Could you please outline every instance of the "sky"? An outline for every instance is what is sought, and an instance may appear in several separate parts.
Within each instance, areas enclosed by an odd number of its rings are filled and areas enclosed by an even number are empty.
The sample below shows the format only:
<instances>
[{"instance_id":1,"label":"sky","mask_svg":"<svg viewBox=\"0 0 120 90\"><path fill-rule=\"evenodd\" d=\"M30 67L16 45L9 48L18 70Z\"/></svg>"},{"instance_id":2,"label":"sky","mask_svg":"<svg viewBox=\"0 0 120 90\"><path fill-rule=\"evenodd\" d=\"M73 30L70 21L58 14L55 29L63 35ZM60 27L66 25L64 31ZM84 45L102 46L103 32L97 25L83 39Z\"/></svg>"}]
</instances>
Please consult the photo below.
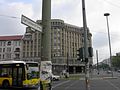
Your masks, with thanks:
<instances>
[{"instance_id":1,"label":"sky","mask_svg":"<svg viewBox=\"0 0 120 90\"><path fill-rule=\"evenodd\" d=\"M120 12L120 1L118 0L85 0L86 7L86 11L87 25L89 27L90 31L92 34L92 42L94 51L94 55L93 60L95 64L96 62L96 50L98 50L98 54L99 62L102 61L102 60L110 57L109 54L108 35L107 29L106 18L104 15L104 13L110 13L110 16L108 17L109 23L110 37L111 41L112 55L114 55L119 52L120 52ZM42 13L42 0L0 0L0 34L1 36L10 35L23 35L25 32L25 25L21 24L21 16L22 14L30 18L35 21L39 19L41 19ZM52 5L51 12L51 17L55 19L55 18L64 20L65 22L70 24L75 25L82 27L83 26L82 21L83 23L82 16L82 0L51 0L52 2L51 7Z\"/></svg>"}]
</instances>

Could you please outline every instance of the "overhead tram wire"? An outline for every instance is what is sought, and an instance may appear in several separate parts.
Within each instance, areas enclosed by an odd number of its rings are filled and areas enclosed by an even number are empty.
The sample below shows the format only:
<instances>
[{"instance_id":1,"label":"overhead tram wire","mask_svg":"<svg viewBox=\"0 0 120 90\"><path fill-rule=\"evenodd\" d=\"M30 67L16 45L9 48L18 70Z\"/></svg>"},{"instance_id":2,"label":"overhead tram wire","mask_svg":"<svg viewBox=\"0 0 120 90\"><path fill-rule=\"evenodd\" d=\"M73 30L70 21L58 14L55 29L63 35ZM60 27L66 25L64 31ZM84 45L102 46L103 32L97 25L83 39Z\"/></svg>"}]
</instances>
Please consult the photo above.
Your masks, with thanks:
<instances>
[{"instance_id":1,"label":"overhead tram wire","mask_svg":"<svg viewBox=\"0 0 120 90\"><path fill-rule=\"evenodd\" d=\"M14 16L12 16L0 14L0 17L5 17L13 19L21 19L21 18ZM93 32L105 34L108 34L105 32L101 32L97 31L99 32L95 31L91 31ZM116 37L116 35L115 34L111 34L112 37ZM120 38L116 38L119 40L120 40Z\"/></svg>"},{"instance_id":2,"label":"overhead tram wire","mask_svg":"<svg viewBox=\"0 0 120 90\"><path fill-rule=\"evenodd\" d=\"M106 0L99 0L97 1L104 2L108 3L108 4L113 6L117 8L120 8L120 5L114 3L110 1ZM119 3L120 4L120 2L116 2Z\"/></svg>"},{"instance_id":3,"label":"overhead tram wire","mask_svg":"<svg viewBox=\"0 0 120 90\"><path fill-rule=\"evenodd\" d=\"M15 19L21 19L21 18L14 16L4 15L0 14L0 17L5 17Z\"/></svg>"}]
</instances>

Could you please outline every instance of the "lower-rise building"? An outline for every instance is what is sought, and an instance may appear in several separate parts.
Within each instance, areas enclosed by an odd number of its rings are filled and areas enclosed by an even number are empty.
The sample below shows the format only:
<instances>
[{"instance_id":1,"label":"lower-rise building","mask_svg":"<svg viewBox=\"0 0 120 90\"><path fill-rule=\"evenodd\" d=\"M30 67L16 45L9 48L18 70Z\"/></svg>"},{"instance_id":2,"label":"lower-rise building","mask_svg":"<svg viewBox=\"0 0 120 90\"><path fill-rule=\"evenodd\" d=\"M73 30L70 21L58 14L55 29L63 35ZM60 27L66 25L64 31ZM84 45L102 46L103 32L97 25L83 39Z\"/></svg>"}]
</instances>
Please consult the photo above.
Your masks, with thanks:
<instances>
[{"instance_id":1,"label":"lower-rise building","mask_svg":"<svg viewBox=\"0 0 120 90\"><path fill-rule=\"evenodd\" d=\"M21 53L22 51L21 50L22 46L21 48L22 40L23 35L15 35L13 36L0 36L0 60L14 60L12 59L17 60L21 60L22 56L21 58Z\"/></svg>"}]
</instances>

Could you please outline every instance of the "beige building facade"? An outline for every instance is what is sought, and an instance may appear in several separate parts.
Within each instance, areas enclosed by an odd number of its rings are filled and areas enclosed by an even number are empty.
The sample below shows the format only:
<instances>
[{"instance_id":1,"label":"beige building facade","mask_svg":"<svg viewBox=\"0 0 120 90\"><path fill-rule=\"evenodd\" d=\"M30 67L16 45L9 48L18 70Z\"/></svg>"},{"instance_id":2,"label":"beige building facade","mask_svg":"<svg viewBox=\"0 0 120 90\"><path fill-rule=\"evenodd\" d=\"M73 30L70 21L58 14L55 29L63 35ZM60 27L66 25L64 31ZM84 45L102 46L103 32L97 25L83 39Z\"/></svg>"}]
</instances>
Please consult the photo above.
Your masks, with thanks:
<instances>
[{"instance_id":1,"label":"beige building facade","mask_svg":"<svg viewBox=\"0 0 120 90\"><path fill-rule=\"evenodd\" d=\"M82 72L82 67L84 67L84 63L82 63L79 61L77 61L77 51L79 48L84 46L84 32L82 27L80 27L65 23L63 20L57 19L52 19L51 22L51 54L52 60L51 58L53 65L53 71L56 73L58 73L68 68L70 73L73 73ZM22 54L23 60L34 60L40 62L41 60L41 38L42 40L41 35L42 34L44 33L37 31L33 30L29 27L27 27L26 30L26 32L24 36L23 41L22 49L23 53ZM92 38L91 40L92 34L91 34L88 29L88 46L91 47L92 47ZM41 22L41 20L39 20L36 22L40 25L42 25ZM92 63L92 58L91 61Z\"/></svg>"}]
</instances>

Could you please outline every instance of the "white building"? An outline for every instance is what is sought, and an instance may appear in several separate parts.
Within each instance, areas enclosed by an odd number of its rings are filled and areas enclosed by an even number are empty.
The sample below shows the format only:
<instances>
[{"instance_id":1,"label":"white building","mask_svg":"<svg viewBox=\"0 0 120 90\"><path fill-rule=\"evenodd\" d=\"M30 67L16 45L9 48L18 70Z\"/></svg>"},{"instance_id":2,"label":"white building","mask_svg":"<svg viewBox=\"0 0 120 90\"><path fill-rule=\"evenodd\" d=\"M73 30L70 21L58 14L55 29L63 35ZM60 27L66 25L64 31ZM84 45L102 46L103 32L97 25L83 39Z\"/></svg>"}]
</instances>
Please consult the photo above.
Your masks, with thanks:
<instances>
[{"instance_id":1,"label":"white building","mask_svg":"<svg viewBox=\"0 0 120 90\"><path fill-rule=\"evenodd\" d=\"M0 36L0 60L4 60L19 59L20 61L21 57L21 49L22 37L24 36L20 35L16 35L14 36Z\"/></svg>"}]
</instances>

